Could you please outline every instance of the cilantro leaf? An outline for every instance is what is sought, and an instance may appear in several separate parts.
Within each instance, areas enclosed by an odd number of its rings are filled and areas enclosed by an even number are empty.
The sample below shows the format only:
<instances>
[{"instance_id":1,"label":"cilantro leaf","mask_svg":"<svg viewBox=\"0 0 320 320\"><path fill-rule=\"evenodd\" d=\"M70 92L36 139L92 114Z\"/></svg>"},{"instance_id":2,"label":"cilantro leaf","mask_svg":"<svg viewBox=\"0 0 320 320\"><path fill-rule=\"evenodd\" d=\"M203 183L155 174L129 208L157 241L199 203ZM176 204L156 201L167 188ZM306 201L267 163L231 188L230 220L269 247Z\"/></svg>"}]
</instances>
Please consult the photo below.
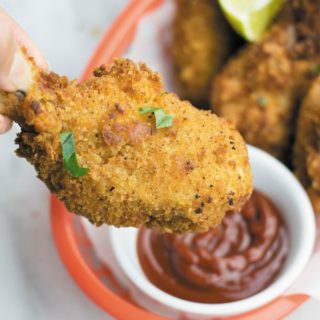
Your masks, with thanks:
<instances>
[{"instance_id":1,"label":"cilantro leaf","mask_svg":"<svg viewBox=\"0 0 320 320\"><path fill-rule=\"evenodd\" d=\"M140 114L151 113L153 113L155 117L156 123L156 128L158 129L163 128L167 128L171 126L172 126L173 121L174 117L173 115L166 114L162 108L148 107L144 107L139 109Z\"/></svg>"},{"instance_id":2,"label":"cilantro leaf","mask_svg":"<svg viewBox=\"0 0 320 320\"><path fill-rule=\"evenodd\" d=\"M87 168L80 167L77 161L77 159L75 149L74 136L72 132L63 132L59 135L62 150L63 162L65 170L69 171L70 175L74 177L81 177L87 174L88 170Z\"/></svg>"}]
</instances>

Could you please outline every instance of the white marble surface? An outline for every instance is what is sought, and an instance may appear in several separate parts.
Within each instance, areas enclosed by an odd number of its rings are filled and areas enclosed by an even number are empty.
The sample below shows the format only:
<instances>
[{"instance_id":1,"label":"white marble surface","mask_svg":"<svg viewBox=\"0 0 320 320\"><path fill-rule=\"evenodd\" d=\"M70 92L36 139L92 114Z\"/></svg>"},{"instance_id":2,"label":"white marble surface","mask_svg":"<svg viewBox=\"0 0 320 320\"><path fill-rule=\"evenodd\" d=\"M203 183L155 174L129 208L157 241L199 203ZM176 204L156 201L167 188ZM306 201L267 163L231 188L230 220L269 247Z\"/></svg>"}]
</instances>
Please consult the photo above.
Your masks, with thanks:
<instances>
[{"instance_id":1,"label":"white marble surface","mask_svg":"<svg viewBox=\"0 0 320 320\"><path fill-rule=\"evenodd\" d=\"M36 177L34 169L24 160L17 158L14 154L15 127L10 133L0 137L0 319L17 320L56 320L75 319L79 320L90 319L111 319L86 298L67 273L60 260L53 242L49 223L48 204L48 193L45 187ZM73 78L77 77L81 72L85 64L104 31L127 2L127 0L4 0L0 0L0 6L6 10L25 28L42 50L47 58L52 69Z\"/></svg>"}]
</instances>

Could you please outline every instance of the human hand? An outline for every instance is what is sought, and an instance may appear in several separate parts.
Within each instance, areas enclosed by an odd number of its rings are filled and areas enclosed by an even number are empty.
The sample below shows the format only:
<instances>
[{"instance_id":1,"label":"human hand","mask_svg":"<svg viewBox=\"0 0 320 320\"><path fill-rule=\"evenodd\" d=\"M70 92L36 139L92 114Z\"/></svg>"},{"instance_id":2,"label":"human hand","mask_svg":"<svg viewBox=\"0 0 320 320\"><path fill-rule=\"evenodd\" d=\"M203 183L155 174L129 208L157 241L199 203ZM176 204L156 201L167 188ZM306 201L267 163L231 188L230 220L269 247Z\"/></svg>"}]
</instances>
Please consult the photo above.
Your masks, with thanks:
<instances>
[{"instance_id":1,"label":"human hand","mask_svg":"<svg viewBox=\"0 0 320 320\"><path fill-rule=\"evenodd\" d=\"M1 29L0 38L0 90L9 91L13 91L26 89L31 80L31 70L29 65L22 55L21 47L25 49L29 55L33 57L37 65L44 70L48 68L47 63L40 51L24 31L4 10L0 8L0 31ZM12 121L7 117L0 115L0 134L7 132L12 127Z\"/></svg>"}]
</instances>

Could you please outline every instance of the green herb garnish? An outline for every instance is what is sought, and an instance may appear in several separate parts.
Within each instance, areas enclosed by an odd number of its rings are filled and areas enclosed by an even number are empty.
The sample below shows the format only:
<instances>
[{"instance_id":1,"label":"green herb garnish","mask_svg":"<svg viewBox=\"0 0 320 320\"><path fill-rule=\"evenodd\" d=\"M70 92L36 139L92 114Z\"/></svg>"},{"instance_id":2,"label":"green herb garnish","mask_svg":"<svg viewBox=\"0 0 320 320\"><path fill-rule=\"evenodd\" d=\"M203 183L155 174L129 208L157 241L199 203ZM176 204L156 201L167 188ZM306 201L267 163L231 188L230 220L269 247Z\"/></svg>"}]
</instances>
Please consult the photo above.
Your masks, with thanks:
<instances>
[{"instance_id":1,"label":"green herb garnish","mask_svg":"<svg viewBox=\"0 0 320 320\"><path fill-rule=\"evenodd\" d=\"M70 175L74 177L81 177L87 174L88 170L87 168L81 167L79 166L76 155L74 139L74 136L72 132L63 132L59 135L62 150L63 162L65 170L69 171Z\"/></svg>"},{"instance_id":2,"label":"green herb garnish","mask_svg":"<svg viewBox=\"0 0 320 320\"><path fill-rule=\"evenodd\" d=\"M320 75L320 65L314 64L316 65L314 65L310 68L310 72L312 76L316 76Z\"/></svg>"},{"instance_id":3,"label":"green herb garnish","mask_svg":"<svg viewBox=\"0 0 320 320\"><path fill-rule=\"evenodd\" d=\"M266 97L262 96L259 96L257 100L258 103L260 107L264 108L264 106L265 108L267 104L267 100Z\"/></svg>"},{"instance_id":4,"label":"green herb garnish","mask_svg":"<svg viewBox=\"0 0 320 320\"><path fill-rule=\"evenodd\" d=\"M155 117L156 123L156 128L158 129L163 128L167 128L171 126L172 126L172 124L174 117L173 115L166 114L162 108L148 107L142 107L144 108L140 108L139 111L142 114L149 113L153 113Z\"/></svg>"}]
</instances>

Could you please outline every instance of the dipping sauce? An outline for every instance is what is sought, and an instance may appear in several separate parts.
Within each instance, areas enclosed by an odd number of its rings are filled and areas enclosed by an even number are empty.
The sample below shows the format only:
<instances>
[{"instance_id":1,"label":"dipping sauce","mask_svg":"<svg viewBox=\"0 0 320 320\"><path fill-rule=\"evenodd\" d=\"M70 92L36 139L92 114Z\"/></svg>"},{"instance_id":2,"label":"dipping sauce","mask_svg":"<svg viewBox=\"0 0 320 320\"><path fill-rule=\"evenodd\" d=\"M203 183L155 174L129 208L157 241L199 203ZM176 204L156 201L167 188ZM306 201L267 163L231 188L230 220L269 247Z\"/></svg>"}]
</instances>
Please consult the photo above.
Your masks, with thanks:
<instances>
[{"instance_id":1,"label":"dipping sauce","mask_svg":"<svg viewBox=\"0 0 320 320\"><path fill-rule=\"evenodd\" d=\"M233 212L226 215L221 225L203 234L190 233L181 235L163 234L144 228L139 231L137 249L141 266L146 276L155 286L172 295L190 301L206 303L222 303L240 300L258 293L272 283L281 270L286 259L288 250L288 232L277 208L268 198L259 192L255 191L241 212Z\"/></svg>"}]
</instances>

